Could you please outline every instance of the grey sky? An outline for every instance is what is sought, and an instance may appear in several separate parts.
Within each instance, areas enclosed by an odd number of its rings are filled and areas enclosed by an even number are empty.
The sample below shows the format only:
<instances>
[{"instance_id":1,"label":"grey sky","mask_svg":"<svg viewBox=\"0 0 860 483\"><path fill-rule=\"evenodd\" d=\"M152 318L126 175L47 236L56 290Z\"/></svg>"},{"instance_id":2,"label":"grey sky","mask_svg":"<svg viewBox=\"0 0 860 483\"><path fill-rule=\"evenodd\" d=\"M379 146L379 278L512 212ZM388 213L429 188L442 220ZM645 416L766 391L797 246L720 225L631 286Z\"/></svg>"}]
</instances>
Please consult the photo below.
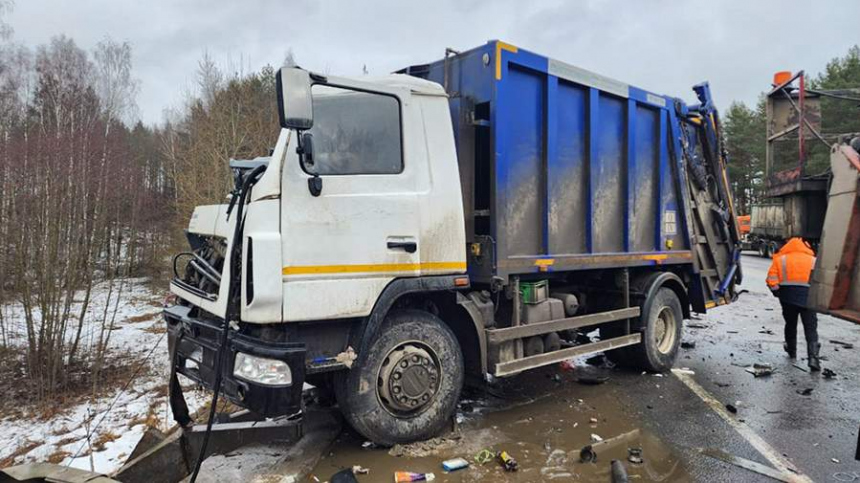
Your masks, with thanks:
<instances>
[{"instance_id":1,"label":"grey sky","mask_svg":"<svg viewBox=\"0 0 860 483\"><path fill-rule=\"evenodd\" d=\"M160 122L164 108L181 104L182 93L194 88L194 76L200 56L207 50L217 62L256 70L267 63L279 65L289 47L302 67L342 75L360 75L364 63L373 75L441 58L445 47L465 50L495 38L657 92L692 99L691 85L709 79L719 105L724 108L734 99L752 104L777 70L821 71L830 58L844 55L850 46L860 42L857 32L860 4L857 0L834 0L818 2L733 0L729 1L512 1L439 0L420 2L400 1L252 0L18 0L9 19L16 41L32 46L46 42L53 36L64 32L88 49L105 36L132 42L136 76L142 81L138 102L144 122Z\"/></svg>"}]
</instances>

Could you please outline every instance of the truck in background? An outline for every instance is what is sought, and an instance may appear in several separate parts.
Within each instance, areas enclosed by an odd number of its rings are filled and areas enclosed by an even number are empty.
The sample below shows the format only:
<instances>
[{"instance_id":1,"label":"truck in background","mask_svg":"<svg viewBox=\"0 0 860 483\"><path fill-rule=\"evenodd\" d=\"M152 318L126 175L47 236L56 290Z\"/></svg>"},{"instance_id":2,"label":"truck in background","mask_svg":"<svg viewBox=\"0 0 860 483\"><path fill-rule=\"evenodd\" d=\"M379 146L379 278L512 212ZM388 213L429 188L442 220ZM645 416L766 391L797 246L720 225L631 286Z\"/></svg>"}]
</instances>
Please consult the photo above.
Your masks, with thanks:
<instances>
[{"instance_id":1,"label":"truck in background","mask_svg":"<svg viewBox=\"0 0 860 483\"><path fill-rule=\"evenodd\" d=\"M443 59L380 78L340 78L284 67L276 77L281 134L271 157L232 163L237 182L229 205L197 206L186 231L191 250L177 256L171 290L179 302L165 309L172 363L170 403L177 421L184 427L191 422L176 375L184 375L262 416L301 415L303 382L332 390L346 419L364 437L384 445L424 439L437 434L451 418L465 381L486 381L604 350L616 362L648 371L668 371L678 355L683 319L731 301L741 277L739 234L729 189L718 115L707 83L695 86L696 104L652 92L498 41L463 52L447 51Z\"/></svg>"},{"instance_id":2,"label":"truck in background","mask_svg":"<svg viewBox=\"0 0 860 483\"><path fill-rule=\"evenodd\" d=\"M836 140L849 133L822 133L821 99L856 100L859 89L829 90L809 89L804 71L796 73L780 72L774 75L773 88L766 96L767 135L765 181L762 201L751 206L750 232L743 240L743 249L756 251L763 257L772 257L787 240L793 237L803 237L816 249L821 238L828 198L828 190L832 177L829 162L831 147Z\"/></svg>"}]
</instances>

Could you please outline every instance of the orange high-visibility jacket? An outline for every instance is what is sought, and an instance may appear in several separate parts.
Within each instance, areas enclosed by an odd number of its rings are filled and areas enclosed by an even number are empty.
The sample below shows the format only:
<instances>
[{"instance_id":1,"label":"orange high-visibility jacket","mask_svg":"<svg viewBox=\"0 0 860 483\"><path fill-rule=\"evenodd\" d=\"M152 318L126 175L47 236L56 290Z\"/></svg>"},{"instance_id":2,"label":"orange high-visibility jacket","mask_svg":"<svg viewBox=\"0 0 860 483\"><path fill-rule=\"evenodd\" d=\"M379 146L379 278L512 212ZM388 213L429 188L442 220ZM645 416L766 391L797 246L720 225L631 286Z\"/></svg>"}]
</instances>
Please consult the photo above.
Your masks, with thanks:
<instances>
[{"instance_id":1,"label":"orange high-visibility jacket","mask_svg":"<svg viewBox=\"0 0 860 483\"><path fill-rule=\"evenodd\" d=\"M766 281L771 291L776 291L791 287L805 288L804 292L808 292L810 275L816 260L813 250L799 236L791 239L774 256Z\"/></svg>"}]
</instances>

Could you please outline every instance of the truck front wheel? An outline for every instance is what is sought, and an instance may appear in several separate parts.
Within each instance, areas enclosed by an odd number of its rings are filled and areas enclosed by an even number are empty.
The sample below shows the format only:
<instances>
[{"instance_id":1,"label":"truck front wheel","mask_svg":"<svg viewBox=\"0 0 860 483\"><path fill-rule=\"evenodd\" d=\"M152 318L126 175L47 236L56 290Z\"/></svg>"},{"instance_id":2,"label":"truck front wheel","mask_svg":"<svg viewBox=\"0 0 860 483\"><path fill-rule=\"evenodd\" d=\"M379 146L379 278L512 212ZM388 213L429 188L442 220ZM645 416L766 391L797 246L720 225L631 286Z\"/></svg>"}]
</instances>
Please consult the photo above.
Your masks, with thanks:
<instances>
[{"instance_id":1,"label":"truck front wheel","mask_svg":"<svg viewBox=\"0 0 860 483\"><path fill-rule=\"evenodd\" d=\"M388 315L365 357L361 357L351 369L338 375L335 384L337 401L345 418L357 432L377 444L390 445L426 439L437 435L451 418L456 407L464 381L464 363L459 343L450 329L437 317L427 312L418 310L399 310Z\"/></svg>"}]
</instances>

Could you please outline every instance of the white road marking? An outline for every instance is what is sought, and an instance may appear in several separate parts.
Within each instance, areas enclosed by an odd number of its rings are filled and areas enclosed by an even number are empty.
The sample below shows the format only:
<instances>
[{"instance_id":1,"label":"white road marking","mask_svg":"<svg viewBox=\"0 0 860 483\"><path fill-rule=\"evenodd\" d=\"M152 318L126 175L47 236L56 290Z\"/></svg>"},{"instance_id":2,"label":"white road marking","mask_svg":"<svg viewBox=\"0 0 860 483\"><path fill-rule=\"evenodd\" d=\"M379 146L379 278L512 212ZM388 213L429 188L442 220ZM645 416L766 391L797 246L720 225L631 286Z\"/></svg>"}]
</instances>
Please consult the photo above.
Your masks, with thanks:
<instances>
[{"instance_id":1,"label":"white road marking","mask_svg":"<svg viewBox=\"0 0 860 483\"><path fill-rule=\"evenodd\" d=\"M811 479L796 468L791 462L754 432L749 426L733 417L725 408L725 406L711 395L689 375L673 369L672 373L717 414L731 426L777 469L786 474L790 481L801 483L813 483Z\"/></svg>"}]
</instances>

